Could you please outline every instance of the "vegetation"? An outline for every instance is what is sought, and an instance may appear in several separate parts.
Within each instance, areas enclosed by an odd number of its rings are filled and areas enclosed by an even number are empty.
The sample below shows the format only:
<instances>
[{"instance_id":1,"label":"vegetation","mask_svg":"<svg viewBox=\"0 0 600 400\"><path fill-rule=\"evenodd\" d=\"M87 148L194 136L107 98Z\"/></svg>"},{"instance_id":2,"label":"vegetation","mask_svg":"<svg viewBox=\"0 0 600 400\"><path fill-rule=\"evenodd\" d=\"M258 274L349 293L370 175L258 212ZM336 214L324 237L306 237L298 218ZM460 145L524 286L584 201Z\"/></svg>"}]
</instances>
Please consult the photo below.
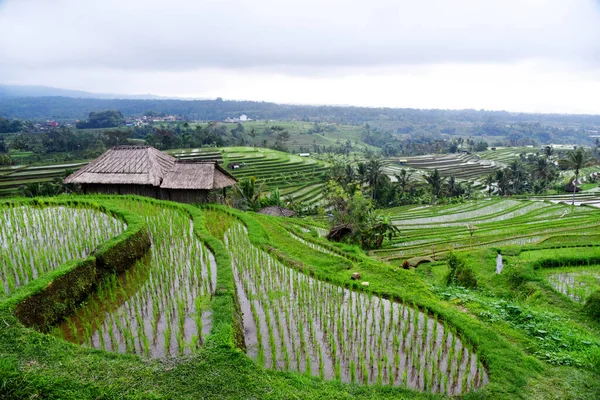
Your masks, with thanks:
<instances>
[{"instance_id":1,"label":"vegetation","mask_svg":"<svg viewBox=\"0 0 600 400\"><path fill-rule=\"evenodd\" d=\"M112 128L124 125L124 120L123 116L120 111L112 110L97 112L90 112L87 120L83 121L77 122L76 127L79 129L85 129Z\"/></svg>"},{"instance_id":2,"label":"vegetation","mask_svg":"<svg viewBox=\"0 0 600 400\"><path fill-rule=\"evenodd\" d=\"M600 143L591 143L585 131L600 125L596 117L559 115L533 116L479 111L400 110L329 107L280 106L267 103L215 101L145 101L14 99L11 104L35 104L62 111L55 116L83 118L90 110L121 110L93 113L75 128L0 118L0 174L0 195L36 197L6 200L0 206L0 398L188 398L197 396L235 398L441 398L454 395L468 398L597 398L600 391L600 328L597 315L600 265L597 156ZM216 160L239 180L223 205L191 206L131 196L80 196L62 184L62 178L112 146L147 143L184 160ZM123 114L153 117L171 114L188 119L123 128ZM268 204L292 208L302 218L276 218L253 213ZM530 147L551 140L592 145L590 150L568 146ZM243 113L255 121L227 123L215 122ZM494 273L495 259L500 252L505 262L502 274ZM583 190L577 194L563 192L568 181ZM27 106L11 113L29 113Z\"/></svg>"},{"instance_id":3,"label":"vegetation","mask_svg":"<svg viewBox=\"0 0 600 400\"><path fill-rule=\"evenodd\" d=\"M445 279L454 256L407 271L369 257L356 247L329 242L315 234L320 222L277 218L239 211L221 206L194 207L136 197L68 196L63 199L28 200L44 206L40 212L60 203L69 210L84 205L128 220L128 230L139 222L149 224L154 245L149 266L140 264L119 276L107 275L104 283L87 289L94 293L55 334L66 337L75 330L83 347L24 327L17 317L33 293L61 283L55 276L43 275L0 300L0 351L3 355L0 382L8 397L118 398L186 398L200 392L224 397L315 398L329 397L388 398L427 398L459 393L466 398L505 398L543 396L594 398L599 391L600 328L580 305L554 289L540 268L556 260L573 268L586 256L593 267L598 248L571 246L595 244L594 210L578 209L556 231L532 222L543 216L555 222L566 206L498 199L422 208L406 206L400 214L392 214L392 221L403 215L402 230L394 236L395 244L407 241L399 238L416 226L438 225L434 229L443 234L456 230L454 239L465 244L454 249L456 271L468 267L478 286L466 288L461 277L448 287ZM485 243L489 236L506 234L499 229L512 218L516 229L545 231L546 240L538 242L493 244L502 247L507 272L518 267L520 277L493 273L496 250ZM465 218L479 226L469 250L469 233L463 228ZM202 319L203 333L198 335L198 308L213 315ZM164 353L168 336L169 354L183 359L152 360ZM571 241L568 225L590 241ZM202 287L214 295L199 302L187 303L181 299L203 298ZM414 254L431 255L431 241ZM102 250L95 252L105 266L111 263ZM439 245L434 258L439 258L447 246ZM157 336L152 333L153 320L158 320ZM211 252L217 264L209 269ZM112 246L125 254L128 247ZM113 354L110 350L141 355ZM567 382L547 387L546 382ZM133 333L143 325L146 333Z\"/></svg>"},{"instance_id":4,"label":"vegetation","mask_svg":"<svg viewBox=\"0 0 600 400\"><path fill-rule=\"evenodd\" d=\"M450 253L446 258L448 265L448 273L445 279L447 285L456 285L468 288L477 288L477 280L471 268L468 267L463 260L459 258L456 254Z\"/></svg>"},{"instance_id":5,"label":"vegetation","mask_svg":"<svg viewBox=\"0 0 600 400\"><path fill-rule=\"evenodd\" d=\"M600 290L597 290L590 295L587 299L585 303L585 310L595 319L600 321Z\"/></svg>"}]
</instances>

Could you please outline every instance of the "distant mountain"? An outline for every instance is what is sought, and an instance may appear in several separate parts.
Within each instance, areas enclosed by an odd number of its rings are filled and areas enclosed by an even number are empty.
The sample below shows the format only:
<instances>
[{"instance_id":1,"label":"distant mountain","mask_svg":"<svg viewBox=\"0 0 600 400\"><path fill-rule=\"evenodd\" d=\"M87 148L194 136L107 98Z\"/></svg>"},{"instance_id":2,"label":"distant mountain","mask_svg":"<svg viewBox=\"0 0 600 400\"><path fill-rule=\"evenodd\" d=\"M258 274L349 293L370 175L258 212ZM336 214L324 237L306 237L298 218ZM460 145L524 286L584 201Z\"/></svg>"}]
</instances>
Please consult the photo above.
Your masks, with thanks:
<instances>
[{"instance_id":1,"label":"distant mountain","mask_svg":"<svg viewBox=\"0 0 600 400\"><path fill-rule=\"evenodd\" d=\"M0 84L0 98L31 97L56 97L83 98L106 99L166 99L168 98L150 94L131 95L123 94L94 93L85 91L65 89L45 86L25 85L10 85Z\"/></svg>"}]
</instances>

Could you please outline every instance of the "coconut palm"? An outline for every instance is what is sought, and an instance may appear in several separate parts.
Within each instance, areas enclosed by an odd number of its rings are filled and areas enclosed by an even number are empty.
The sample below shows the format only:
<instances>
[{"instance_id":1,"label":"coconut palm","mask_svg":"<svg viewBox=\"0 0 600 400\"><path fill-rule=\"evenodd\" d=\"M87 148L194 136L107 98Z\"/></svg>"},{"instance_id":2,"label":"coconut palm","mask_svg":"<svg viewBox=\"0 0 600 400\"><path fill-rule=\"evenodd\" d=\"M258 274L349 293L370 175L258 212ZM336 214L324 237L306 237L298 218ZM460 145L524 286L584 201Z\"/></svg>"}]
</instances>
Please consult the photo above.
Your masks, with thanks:
<instances>
[{"instance_id":1,"label":"coconut palm","mask_svg":"<svg viewBox=\"0 0 600 400\"><path fill-rule=\"evenodd\" d=\"M367 182L367 176L368 172L367 171L367 167L366 163L362 162L357 163L357 168L356 170L359 182L362 185Z\"/></svg>"},{"instance_id":2,"label":"coconut palm","mask_svg":"<svg viewBox=\"0 0 600 400\"><path fill-rule=\"evenodd\" d=\"M375 199L377 189L383 185L386 182L387 178L383 171L383 164L381 160L376 158L369 160L366 166L366 181L371 189L371 195L372 199Z\"/></svg>"},{"instance_id":3,"label":"coconut palm","mask_svg":"<svg viewBox=\"0 0 600 400\"><path fill-rule=\"evenodd\" d=\"M405 169L401 169L399 173L394 175L401 190L401 194L403 198L405 194L405 193L407 189L410 185L410 178L412 174L406 171L408 170Z\"/></svg>"},{"instance_id":4,"label":"coconut palm","mask_svg":"<svg viewBox=\"0 0 600 400\"><path fill-rule=\"evenodd\" d=\"M493 185L495 181L495 178L493 174L489 174L484 178L483 182L486 187L487 187L488 191L488 196L490 196L491 197L493 189Z\"/></svg>"},{"instance_id":5,"label":"coconut palm","mask_svg":"<svg viewBox=\"0 0 600 400\"><path fill-rule=\"evenodd\" d=\"M574 206L575 196L577 184L579 176L580 169L584 168L589 162L589 158L586 152L583 148L584 147L580 147L575 150L568 152L566 157L565 162L570 168L575 170L575 179L573 182L573 186L572 209Z\"/></svg>"},{"instance_id":6,"label":"coconut palm","mask_svg":"<svg viewBox=\"0 0 600 400\"><path fill-rule=\"evenodd\" d=\"M424 178L430 186L431 188L432 199L431 200L432 204L434 204L441 191L442 186L444 182L445 178L442 177L437 169L434 169L434 171L428 175L425 175Z\"/></svg>"},{"instance_id":7,"label":"coconut palm","mask_svg":"<svg viewBox=\"0 0 600 400\"><path fill-rule=\"evenodd\" d=\"M541 180L543 185L545 186L549 180L553 179L554 171L554 165L550 162L549 162L547 157L538 157L533 172L535 177Z\"/></svg>"}]
</instances>

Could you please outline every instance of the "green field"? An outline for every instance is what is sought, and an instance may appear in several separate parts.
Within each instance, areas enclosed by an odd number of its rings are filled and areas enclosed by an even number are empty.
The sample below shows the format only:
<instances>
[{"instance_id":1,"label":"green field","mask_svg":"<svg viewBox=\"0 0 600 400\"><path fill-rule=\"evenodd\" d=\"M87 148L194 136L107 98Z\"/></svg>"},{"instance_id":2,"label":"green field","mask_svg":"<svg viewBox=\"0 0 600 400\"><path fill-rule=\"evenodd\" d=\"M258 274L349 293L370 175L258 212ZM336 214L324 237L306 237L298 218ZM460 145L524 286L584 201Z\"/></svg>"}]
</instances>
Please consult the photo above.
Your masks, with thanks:
<instances>
[{"instance_id":1,"label":"green field","mask_svg":"<svg viewBox=\"0 0 600 400\"><path fill-rule=\"evenodd\" d=\"M4 296L0 298L0 355L0 387L5 398L211 398L436 398L458 395L465 398L597 398L600 391L600 324L583 313L581 297L597 287L599 211L591 207L579 207L563 216L566 206L549 203L511 200L487 200L450 206L402 207L391 212L402 233L370 257L353 246L327 242L322 236L322 228L309 220L276 218L217 206L196 207L136 197L64 196L53 199L9 200L0 209L4 230L0 231ZM447 251L452 249L475 274L478 288L445 285ZM409 271L397 266L401 258L429 255L434 260ZM44 253L34 251L28 237L43 223ZM504 272L498 276L493 271L498 249L504 256ZM32 253L47 261L43 270L31 268ZM232 149L225 157L239 158L245 149ZM107 232L101 238L78 234L89 231ZM130 268L116 273L112 269L126 260ZM471 239L465 227L466 222L478 227ZM70 224L60 223L62 213L69 216ZM144 251L144 236L153 246ZM86 300L74 309L76 298ZM95 245L93 255L84 251Z\"/></svg>"}]
</instances>

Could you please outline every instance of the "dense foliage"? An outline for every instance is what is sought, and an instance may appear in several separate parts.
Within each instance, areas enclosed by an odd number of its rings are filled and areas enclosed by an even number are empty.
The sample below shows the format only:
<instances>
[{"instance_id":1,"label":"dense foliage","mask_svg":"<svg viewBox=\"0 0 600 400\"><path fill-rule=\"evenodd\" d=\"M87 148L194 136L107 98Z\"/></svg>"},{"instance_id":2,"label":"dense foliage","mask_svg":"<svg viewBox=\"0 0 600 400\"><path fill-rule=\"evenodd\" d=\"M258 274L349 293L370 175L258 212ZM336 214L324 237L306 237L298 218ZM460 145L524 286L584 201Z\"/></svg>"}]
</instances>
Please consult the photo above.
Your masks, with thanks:
<instances>
[{"instance_id":1,"label":"dense foliage","mask_svg":"<svg viewBox=\"0 0 600 400\"><path fill-rule=\"evenodd\" d=\"M120 126L124 125L124 118L120 111L116 110L106 110L108 111L94 112L90 112L87 121L80 121L75 124L78 129L86 129L111 128Z\"/></svg>"},{"instance_id":2,"label":"dense foliage","mask_svg":"<svg viewBox=\"0 0 600 400\"><path fill-rule=\"evenodd\" d=\"M373 128L378 128L390 138L391 134L408 135L417 140L414 144L404 145L408 154L408 147L419 146L419 138L432 138L443 139L443 135L480 136L506 138L511 146L537 143L591 143L586 130L596 130L600 123L600 117L592 115L540 114L511 113L503 111L465 110L432 110L321 106L283 105L265 102L209 100L148 100L51 97L0 97L0 115L28 120L45 120L51 118L62 120L82 119L93 110L118 110L124 115L142 115L150 110L157 114L178 115L188 120L221 121L229 117L245 114L252 119L271 120L288 120L325 121L355 125L371 124ZM381 148L389 147L396 152L400 151L394 140L381 139L372 131L370 140Z\"/></svg>"}]
</instances>

